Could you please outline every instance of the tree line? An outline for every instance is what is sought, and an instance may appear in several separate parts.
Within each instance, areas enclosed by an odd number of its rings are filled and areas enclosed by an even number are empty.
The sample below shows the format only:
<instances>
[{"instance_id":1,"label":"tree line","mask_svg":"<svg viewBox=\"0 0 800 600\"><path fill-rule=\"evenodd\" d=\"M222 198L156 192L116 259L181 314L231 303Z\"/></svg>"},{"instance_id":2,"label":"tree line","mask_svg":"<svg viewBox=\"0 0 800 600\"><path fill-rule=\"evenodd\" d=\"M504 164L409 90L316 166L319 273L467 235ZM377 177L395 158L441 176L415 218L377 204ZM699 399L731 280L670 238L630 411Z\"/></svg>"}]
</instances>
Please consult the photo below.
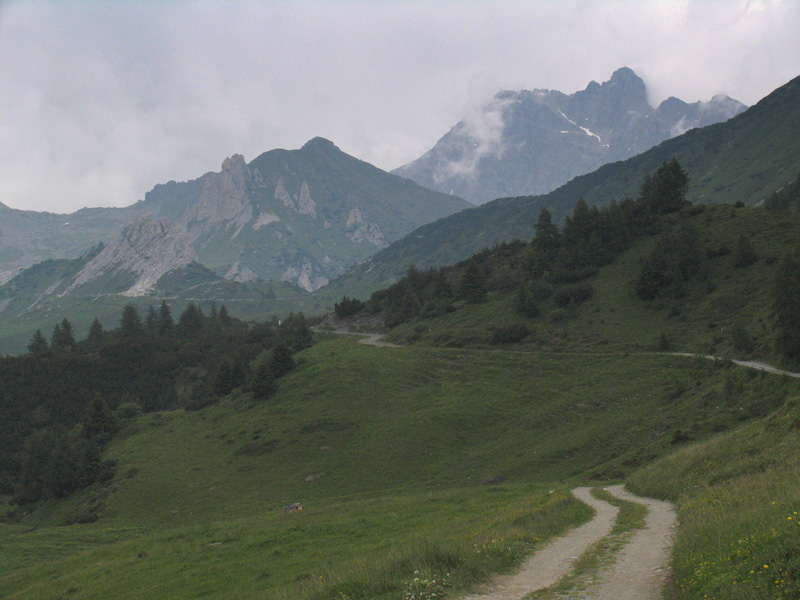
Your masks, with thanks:
<instances>
[{"instance_id":1,"label":"tree line","mask_svg":"<svg viewBox=\"0 0 800 600\"><path fill-rule=\"evenodd\" d=\"M281 321L245 322L231 316L225 307L212 306L208 314L191 302L175 320L169 305L163 301L159 307L151 306L143 316L132 303L124 307L117 328L108 330L95 318L83 340L78 341L67 317L55 326L48 339L39 329L33 334L25 354L0 359L0 493L10 493L20 503L65 495L110 473L110 465L102 462L102 449L116 430L115 423L143 412L178 409L197 410L214 403L237 388L263 401L276 391L277 381L295 366L293 354L313 344L313 336L303 313L293 314Z\"/></svg>"}]
</instances>

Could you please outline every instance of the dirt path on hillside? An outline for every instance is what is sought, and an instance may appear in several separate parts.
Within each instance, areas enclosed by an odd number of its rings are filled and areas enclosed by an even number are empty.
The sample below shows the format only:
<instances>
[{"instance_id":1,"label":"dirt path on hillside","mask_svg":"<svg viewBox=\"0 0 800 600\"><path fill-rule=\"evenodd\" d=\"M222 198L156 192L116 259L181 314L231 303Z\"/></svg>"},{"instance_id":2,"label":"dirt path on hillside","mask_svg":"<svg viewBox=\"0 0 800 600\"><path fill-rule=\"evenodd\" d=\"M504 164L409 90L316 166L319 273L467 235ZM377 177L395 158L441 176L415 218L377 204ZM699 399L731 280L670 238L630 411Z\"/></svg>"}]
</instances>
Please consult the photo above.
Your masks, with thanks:
<instances>
[{"instance_id":1,"label":"dirt path on hillside","mask_svg":"<svg viewBox=\"0 0 800 600\"><path fill-rule=\"evenodd\" d=\"M659 597L665 581L670 553L675 516L673 508L669 503L636 496L624 490L623 486L611 486L607 490L620 499L643 504L648 508L645 527L635 532L618 555L612 565L598 574L596 583L587 590L563 597L578 600L651 600ZM468 596L461 600L520 600L532 592L550 587L570 572L578 557L593 544L610 533L619 509L590 495L589 488L578 488L572 492L576 497L594 508L597 514L591 521L573 530L543 547L526 562L518 573L498 578L476 594Z\"/></svg>"},{"instance_id":2,"label":"dirt path on hillside","mask_svg":"<svg viewBox=\"0 0 800 600\"><path fill-rule=\"evenodd\" d=\"M567 534L548 543L526 561L519 572L513 575L497 577L493 582L477 593L463 598L463 600L519 600L531 592L551 586L570 571L577 558L591 545L610 533L618 513L618 508L608 503L590 496L590 488L583 487L573 490L573 494L580 500L595 509L596 515L591 521L567 532Z\"/></svg>"},{"instance_id":3,"label":"dirt path on hillside","mask_svg":"<svg viewBox=\"0 0 800 600\"><path fill-rule=\"evenodd\" d=\"M648 509L645 527L636 531L617 557L613 565L599 575L599 585L593 586L586 592L576 597L582 600L650 600L661 597L661 592L666 580L676 518L674 508L670 503L636 496L628 492L621 486L612 486L607 489L615 496L623 500L644 504Z\"/></svg>"},{"instance_id":4,"label":"dirt path on hillside","mask_svg":"<svg viewBox=\"0 0 800 600\"><path fill-rule=\"evenodd\" d=\"M768 364L755 361L747 361L735 359L726 359L735 364L748 368L765 371L774 374L783 375L795 378L800 378L800 373L779 369ZM719 356L711 355L687 353L674 352L667 354L674 356L701 358L714 361L727 360Z\"/></svg>"},{"instance_id":5,"label":"dirt path on hillside","mask_svg":"<svg viewBox=\"0 0 800 600\"><path fill-rule=\"evenodd\" d=\"M401 346L385 341L385 334L353 332L341 329L324 330L315 328L312 330L322 333L330 333L340 335L358 336L362 339L356 340L361 344L378 347L400 348Z\"/></svg>"}]
</instances>

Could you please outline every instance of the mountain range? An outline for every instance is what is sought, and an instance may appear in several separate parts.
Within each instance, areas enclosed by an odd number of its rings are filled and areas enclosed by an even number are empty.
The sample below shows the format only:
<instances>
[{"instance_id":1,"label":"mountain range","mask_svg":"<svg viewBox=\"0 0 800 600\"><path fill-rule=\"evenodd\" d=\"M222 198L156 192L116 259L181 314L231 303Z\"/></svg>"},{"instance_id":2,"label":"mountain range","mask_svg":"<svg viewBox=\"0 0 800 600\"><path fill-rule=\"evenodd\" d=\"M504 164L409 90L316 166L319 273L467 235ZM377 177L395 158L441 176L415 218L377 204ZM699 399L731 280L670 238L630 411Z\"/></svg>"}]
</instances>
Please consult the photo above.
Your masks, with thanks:
<instances>
[{"instance_id":1,"label":"mountain range","mask_svg":"<svg viewBox=\"0 0 800 600\"><path fill-rule=\"evenodd\" d=\"M800 76L774 91L748 110L725 122L691 130L626 160L608 164L588 174L579 176L548 194L499 199L421 227L391 246L379 252L319 292L333 299L345 293L366 296L402 276L409 265L426 268L453 264L494 245L515 239L527 240L533 236L533 226L543 208L548 208L556 223L561 222L581 197L591 204L602 205L637 197L644 174L652 173L666 161L677 158L690 177L688 199L694 203L742 203L748 205L760 205L773 193L790 185L800 173Z\"/></svg>"},{"instance_id":2,"label":"mountain range","mask_svg":"<svg viewBox=\"0 0 800 600\"><path fill-rule=\"evenodd\" d=\"M691 129L725 121L747 109L745 105L724 95L715 96L711 101L690 104L672 96L654 108L649 104L645 83L631 69L624 67L614 72L609 81L599 84L593 81L583 90L570 95L554 90L543 89L500 92L478 111L462 120L440 139L433 148L414 161L391 172L415 181L428 188L458 195L478 205L502 197L543 194L552 191L576 176L588 173L607 163L626 159Z\"/></svg>"},{"instance_id":3,"label":"mountain range","mask_svg":"<svg viewBox=\"0 0 800 600\"><path fill-rule=\"evenodd\" d=\"M107 245L63 291L66 295L112 269L129 273L130 287L122 291L129 296L140 296L152 291L159 277L173 269L196 261L228 280L240 282L269 280L289 282L307 291L317 289L348 268L425 223L470 206L459 198L434 192L343 153L329 141L316 137L297 151L275 150L263 154L248 164L240 154L225 159L220 172L211 172L189 182L171 182L154 187L140 202L123 209L86 209L70 215L16 211L2 205L3 225L0 237L0 266L8 280L17 269L48 258L76 257L102 241Z\"/></svg>"},{"instance_id":4,"label":"mountain range","mask_svg":"<svg viewBox=\"0 0 800 600\"><path fill-rule=\"evenodd\" d=\"M689 200L698 203L722 202L756 204L793 181L800 169L800 85L796 79L729 121L692 129L634 157L602 166L544 195L503 198L475 207L458 197L429 190L412 181L381 170L342 152L332 142L316 137L298 150L272 150L247 163L240 154L225 159L221 169L190 181L158 184L143 200L123 209L84 209L68 216L21 211L0 205L0 338L14 339L4 350L20 349L36 327L49 328L65 315L81 314L75 326L86 327L93 316L111 320L125 302L135 301L142 307L165 298L180 305L190 300L209 303L236 301L235 314L250 317L301 310L310 313L327 310L344 295L364 297L398 279L411 263L421 268L451 264L503 241L531 238L538 213L546 206L559 223L581 197L591 204L603 204L636 196L643 176L676 156L690 175ZM621 69L605 84L588 86L599 95L615 88L644 90L631 70ZM599 125L589 131L613 142Z\"/></svg>"}]
</instances>

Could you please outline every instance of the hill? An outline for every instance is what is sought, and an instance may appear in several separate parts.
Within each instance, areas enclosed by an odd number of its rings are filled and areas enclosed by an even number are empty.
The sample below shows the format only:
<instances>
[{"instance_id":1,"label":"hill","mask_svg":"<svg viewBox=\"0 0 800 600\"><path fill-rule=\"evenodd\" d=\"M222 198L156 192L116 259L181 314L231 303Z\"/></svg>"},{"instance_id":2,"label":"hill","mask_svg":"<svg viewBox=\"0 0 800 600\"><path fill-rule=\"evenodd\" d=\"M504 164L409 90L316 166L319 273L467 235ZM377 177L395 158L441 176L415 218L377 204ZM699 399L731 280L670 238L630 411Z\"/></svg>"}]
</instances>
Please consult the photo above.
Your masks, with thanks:
<instances>
[{"instance_id":1,"label":"hill","mask_svg":"<svg viewBox=\"0 0 800 600\"><path fill-rule=\"evenodd\" d=\"M455 263L491 246L516 239L527 240L533 236L533 226L542 208L547 207L556 222L561 222L581 198L599 206L637 197L643 176L653 172L664 162L676 157L689 175L690 181L687 198L694 203L743 203L749 206L758 205L796 179L800 168L800 77L776 90L754 106L726 122L689 131L625 161L605 165L590 174L577 177L557 190L545 195L498 199L476 208L458 213L420 228L353 269L320 293L323 298L340 298L345 293L356 294L365 299L371 292L397 280L411 263L422 269Z\"/></svg>"},{"instance_id":2,"label":"hill","mask_svg":"<svg viewBox=\"0 0 800 600\"><path fill-rule=\"evenodd\" d=\"M710 102L689 104L672 96L653 109L648 102L645 84L631 69L621 68L614 72L609 81L599 84L593 81L583 90L570 95L554 90L504 91L497 94L491 102L457 124L430 150L415 161L397 169L393 173L413 180L431 189L456 194L478 205L502 197L545 194L564 184L574 177L593 171L604 164L625 159L641 153L663 141L692 129L725 121L746 109L745 105L725 96L714 97Z\"/></svg>"},{"instance_id":3,"label":"hill","mask_svg":"<svg viewBox=\"0 0 800 600\"><path fill-rule=\"evenodd\" d=\"M68 587L76 597L128 596L146 591L149 597L326 598L397 598L414 591L453 597L494 571L508 569L548 537L589 516L566 492L576 482L603 482L628 477L638 490L685 500L688 516L725 462L708 471L703 453L734 452L747 467L730 462L729 477L766 465L780 473L782 442L791 440L799 381L745 369L726 361L668 355L664 350L775 360L775 332L770 292L782 255L794 250L800 219L795 213L731 206L692 207L681 203L679 208L652 204L650 218L628 205L597 212L580 204L556 239L560 249L540 274L536 269L545 246L518 242L487 251L460 265L434 272L411 271L405 280L373 298L385 318L391 306L405 306L405 292L419 286L418 305L389 334L406 348L373 348L330 334L294 356L297 364L265 402L242 386L201 411L173 410L120 418L122 427L103 452L115 474L67 497L29 507L6 505L6 544L32 558L23 566L12 552L0 564L0 591L20 597L40 597ZM674 234L695 230L697 269L642 298L636 289L644 267ZM591 230L609 214L633 215L639 231L602 258L581 243L606 230ZM467 274L477 266L486 277L484 291L435 306L426 300L425 289L473 294ZM749 445L739 452L713 436L742 428ZM770 485L781 510L787 508L794 480L784 485L776 476ZM550 293L536 298L536 311L520 302L520 282L532 293L551 285ZM688 527L684 547L702 547L702 532ZM669 485L659 474L677 468L692 470ZM795 563L776 554L771 568L788 568ZM303 503L305 512L284 514L285 505ZM602 264L573 268L590 256ZM743 237L753 252L737 249ZM583 285L592 287L588 295L575 294ZM581 228L588 237L568 238Z\"/></svg>"}]
</instances>

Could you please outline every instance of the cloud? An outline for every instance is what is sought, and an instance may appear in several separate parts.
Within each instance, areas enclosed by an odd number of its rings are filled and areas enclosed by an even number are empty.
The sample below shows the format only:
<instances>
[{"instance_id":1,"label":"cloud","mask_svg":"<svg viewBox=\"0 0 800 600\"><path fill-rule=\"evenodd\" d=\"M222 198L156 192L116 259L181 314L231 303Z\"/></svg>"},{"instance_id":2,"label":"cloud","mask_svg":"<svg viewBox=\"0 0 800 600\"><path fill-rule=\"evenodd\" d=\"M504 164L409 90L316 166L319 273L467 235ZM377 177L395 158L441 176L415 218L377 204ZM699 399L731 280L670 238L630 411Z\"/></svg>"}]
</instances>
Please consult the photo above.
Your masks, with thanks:
<instances>
[{"instance_id":1,"label":"cloud","mask_svg":"<svg viewBox=\"0 0 800 600\"><path fill-rule=\"evenodd\" d=\"M131 204L158 182L193 178L219 167L224 157L240 152L249 160L273 147L296 148L314 136L328 137L345 151L388 170L419 157L456 123L503 89L550 88L572 93L626 65L646 79L654 105L671 94L690 102L708 99L721 91L750 104L800 73L800 49L794 33L800 29L800 2L704 0L497 2L414 1L182 2L9 1L0 4L0 202L16 207L68 212L84 206Z\"/></svg>"}]
</instances>

